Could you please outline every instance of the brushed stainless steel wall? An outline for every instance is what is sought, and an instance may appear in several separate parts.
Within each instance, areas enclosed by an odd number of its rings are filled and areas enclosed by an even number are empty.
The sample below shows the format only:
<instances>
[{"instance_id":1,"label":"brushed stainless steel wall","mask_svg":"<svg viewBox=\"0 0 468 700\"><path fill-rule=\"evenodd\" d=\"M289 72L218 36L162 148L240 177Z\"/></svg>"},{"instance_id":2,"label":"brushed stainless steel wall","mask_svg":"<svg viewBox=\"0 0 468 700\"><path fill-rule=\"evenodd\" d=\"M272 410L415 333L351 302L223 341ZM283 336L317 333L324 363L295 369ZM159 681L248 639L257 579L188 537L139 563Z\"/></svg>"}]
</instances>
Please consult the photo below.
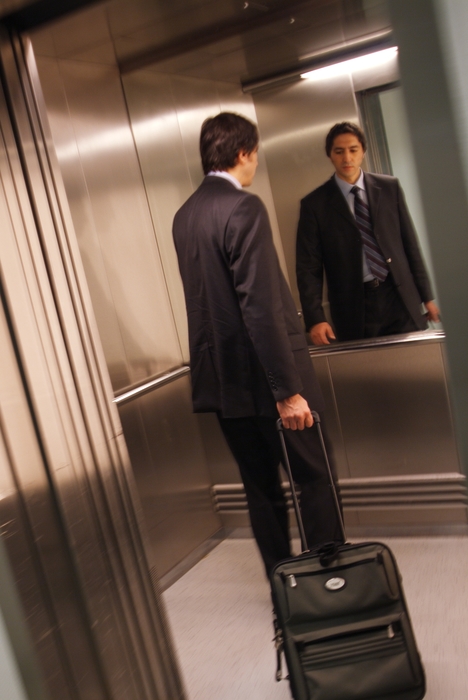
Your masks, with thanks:
<instances>
[{"instance_id":1,"label":"brushed stainless steel wall","mask_svg":"<svg viewBox=\"0 0 468 700\"><path fill-rule=\"evenodd\" d=\"M197 420L192 411L190 378L187 373L154 390L127 401L119 402L119 411L149 534L150 557L157 578L162 578L165 586L172 579L170 572L220 530L222 526L219 516L214 512L211 494L211 478L207 467L205 451Z\"/></svg>"},{"instance_id":2,"label":"brushed stainless steel wall","mask_svg":"<svg viewBox=\"0 0 468 700\"><path fill-rule=\"evenodd\" d=\"M62 61L40 57L38 61L38 68L57 156L63 174L65 186L112 382L115 392L181 365L182 357L157 242L130 127L118 71L115 66L81 61Z\"/></svg>"},{"instance_id":3,"label":"brushed stainless steel wall","mask_svg":"<svg viewBox=\"0 0 468 700\"><path fill-rule=\"evenodd\" d=\"M204 119L223 110L238 112L255 121L256 116L251 96L244 95L238 85L212 80L162 74L156 68L138 71L122 77L134 136L167 281L185 360L188 361L187 327L185 305L176 256L172 240L172 221L175 213L200 183L203 177L198 146L200 128ZM259 195L267 206L281 263L286 273L286 268L264 152L260 151L257 174L251 190Z\"/></svg>"},{"instance_id":4,"label":"brushed stainless steel wall","mask_svg":"<svg viewBox=\"0 0 468 700\"><path fill-rule=\"evenodd\" d=\"M0 204L3 226L0 252L2 296L0 331L2 355L0 385L2 441L5 448L0 467L0 525L48 691L56 699L90 700L108 698L171 700L184 697L162 608L152 585L145 546L140 509L100 344L60 173L53 153L47 149L48 127L40 115L41 97L31 47L1 36L0 47L3 81L8 98L0 98Z\"/></svg>"},{"instance_id":5,"label":"brushed stainless steel wall","mask_svg":"<svg viewBox=\"0 0 468 700\"><path fill-rule=\"evenodd\" d=\"M170 228L175 210L191 191L185 168L188 162L196 178L197 158L180 138L177 114L166 108L172 92L160 81L141 89L142 106L148 105L147 123L141 123L135 134L143 144L153 143L155 133L162 150L143 152L138 159L118 69L108 62L70 61L40 55L38 67L48 119L61 171L114 391L120 396L129 389L182 366L187 356L185 309ZM191 412L187 377L120 405L121 418L150 538L150 564L157 577L165 577L181 560L213 537L223 527L213 508L208 470L197 423ZM145 188L141 167L155 173L155 183ZM188 118L184 137L191 146L191 130L196 131ZM182 90L178 99L192 101L192 91ZM43 36L39 31L32 40L43 47ZM167 437L182 432L182 440Z\"/></svg>"},{"instance_id":6,"label":"brushed stainless steel wall","mask_svg":"<svg viewBox=\"0 0 468 700\"><path fill-rule=\"evenodd\" d=\"M443 527L467 524L466 485L461 472L450 405L443 339L425 339L425 333L414 334L413 342L397 343L359 349L332 348L329 352L311 350L312 361L318 372L328 401L327 410L328 426L336 451L337 462L343 489L348 495L347 521L352 525L369 526L389 525L403 527L430 525ZM432 483L450 474L463 486L458 496L448 503L442 488L426 499L414 493L415 485ZM364 486L375 490L363 494L360 508L352 503L353 490ZM385 491L398 485L399 497L392 503ZM381 500L377 506L373 496L380 492ZM401 484L406 479L407 494Z\"/></svg>"}]
</instances>

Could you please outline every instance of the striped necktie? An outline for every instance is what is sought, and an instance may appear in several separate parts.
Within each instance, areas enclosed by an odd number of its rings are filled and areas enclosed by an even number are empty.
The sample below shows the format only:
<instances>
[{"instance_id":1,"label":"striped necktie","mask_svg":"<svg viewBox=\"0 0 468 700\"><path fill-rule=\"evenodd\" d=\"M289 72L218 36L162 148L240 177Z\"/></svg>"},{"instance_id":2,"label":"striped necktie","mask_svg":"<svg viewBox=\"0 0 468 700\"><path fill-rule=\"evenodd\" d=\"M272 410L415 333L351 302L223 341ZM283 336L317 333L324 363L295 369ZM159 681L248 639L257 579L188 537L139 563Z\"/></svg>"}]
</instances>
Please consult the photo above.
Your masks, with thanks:
<instances>
[{"instance_id":1,"label":"striped necktie","mask_svg":"<svg viewBox=\"0 0 468 700\"><path fill-rule=\"evenodd\" d=\"M360 188L356 185L350 190L354 197L354 209L356 222L360 232L363 246L370 271L379 281L383 282L386 278L388 274L388 270L386 263L379 246L374 236L369 208L362 198L360 192Z\"/></svg>"}]
</instances>

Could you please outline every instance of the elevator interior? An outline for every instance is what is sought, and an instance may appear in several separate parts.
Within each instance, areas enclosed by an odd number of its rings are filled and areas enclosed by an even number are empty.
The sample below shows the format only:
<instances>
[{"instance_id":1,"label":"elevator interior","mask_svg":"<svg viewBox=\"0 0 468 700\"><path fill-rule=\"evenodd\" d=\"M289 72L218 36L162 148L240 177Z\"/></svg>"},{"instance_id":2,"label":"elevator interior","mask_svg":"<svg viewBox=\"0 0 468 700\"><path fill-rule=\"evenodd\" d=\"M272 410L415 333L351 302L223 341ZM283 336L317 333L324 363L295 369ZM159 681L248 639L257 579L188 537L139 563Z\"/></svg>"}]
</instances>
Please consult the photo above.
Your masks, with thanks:
<instances>
[{"instance_id":1,"label":"elevator interior","mask_svg":"<svg viewBox=\"0 0 468 700\"><path fill-rule=\"evenodd\" d=\"M297 299L294 276L294 241L299 199L331 175L322 140L330 123L360 119L356 95L383 86L398 86L398 62L317 84L297 79L297 68L357 46L391 44L391 27L384 2L216 3L107 3L94 6L30 33L54 144L61 168L106 358L144 509L156 571L165 577L177 564L222 535L222 527L247 527L246 509L237 472L210 416L191 416L184 301L171 236L171 217L202 179L196 140L202 120L220 109L236 110L258 122L261 136L260 166L253 188L268 206L280 259ZM463 528L466 522L466 494L453 433L443 347L442 332L376 348L312 353L329 406L349 526L424 530ZM380 383L382 398L375 404L375 382ZM423 225L414 196L413 214ZM212 510L212 487L219 512Z\"/></svg>"},{"instance_id":2,"label":"elevator interior","mask_svg":"<svg viewBox=\"0 0 468 700\"><path fill-rule=\"evenodd\" d=\"M95 4L35 27L37 20L26 11L16 23L47 148L59 169L98 330L142 508L149 562L156 583L167 585L232 528L246 528L248 521L237 470L211 416L192 415L184 302L171 237L172 215L202 179L197 146L202 119L224 108L242 113L259 123L261 139L260 163L253 189L268 207L280 261L297 300L294 277L294 238L300 198L332 174L323 150L324 134L335 121L361 119L356 94L399 83L397 62L373 71L339 77L331 83L313 85L297 79L298 69L363 47L388 45L392 31L386 3L381 0L330 0L239 2L113 0ZM443 332L435 332L370 346L360 344L311 353L326 397L350 531L414 533L466 532L466 482L460 466L449 397Z\"/></svg>"}]
</instances>

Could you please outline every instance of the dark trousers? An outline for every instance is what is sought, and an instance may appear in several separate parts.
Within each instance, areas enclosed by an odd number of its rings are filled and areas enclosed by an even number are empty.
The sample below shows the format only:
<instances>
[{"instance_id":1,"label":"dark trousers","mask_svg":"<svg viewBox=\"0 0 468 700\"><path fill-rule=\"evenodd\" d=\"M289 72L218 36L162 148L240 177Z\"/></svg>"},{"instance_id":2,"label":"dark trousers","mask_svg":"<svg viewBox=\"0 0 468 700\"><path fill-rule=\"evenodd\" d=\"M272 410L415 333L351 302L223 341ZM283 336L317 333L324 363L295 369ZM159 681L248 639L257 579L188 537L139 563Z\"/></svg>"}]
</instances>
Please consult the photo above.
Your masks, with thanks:
<instances>
[{"instance_id":1,"label":"dark trousers","mask_svg":"<svg viewBox=\"0 0 468 700\"><path fill-rule=\"evenodd\" d=\"M252 529L268 575L276 563L291 556L287 506L281 486L279 468L281 457L281 447L275 418L261 417L223 418L218 415L219 422L228 444L238 464L246 493ZM300 506L309 548L326 542L342 540L328 474L316 428L299 431L284 430L294 480L301 487Z\"/></svg>"},{"instance_id":2,"label":"dark trousers","mask_svg":"<svg viewBox=\"0 0 468 700\"><path fill-rule=\"evenodd\" d=\"M365 337L367 338L414 332L419 330L415 322L405 307L389 273L384 282L373 288L365 284Z\"/></svg>"}]
</instances>

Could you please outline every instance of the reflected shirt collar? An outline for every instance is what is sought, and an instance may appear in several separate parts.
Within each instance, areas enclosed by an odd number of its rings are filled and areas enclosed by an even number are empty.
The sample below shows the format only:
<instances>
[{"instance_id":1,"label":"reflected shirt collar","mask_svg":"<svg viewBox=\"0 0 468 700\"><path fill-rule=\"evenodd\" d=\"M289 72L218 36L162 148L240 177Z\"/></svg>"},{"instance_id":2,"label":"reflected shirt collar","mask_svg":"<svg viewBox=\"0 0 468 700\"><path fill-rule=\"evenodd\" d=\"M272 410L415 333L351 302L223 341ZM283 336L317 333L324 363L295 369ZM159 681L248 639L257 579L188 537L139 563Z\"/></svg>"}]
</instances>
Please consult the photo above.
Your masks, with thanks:
<instances>
[{"instance_id":1,"label":"reflected shirt collar","mask_svg":"<svg viewBox=\"0 0 468 700\"><path fill-rule=\"evenodd\" d=\"M338 177L336 173L334 174L335 181L345 197L349 195L352 188L356 185L361 189L365 191L364 173L362 169L360 175L358 179L354 184L350 184Z\"/></svg>"},{"instance_id":2,"label":"reflected shirt collar","mask_svg":"<svg viewBox=\"0 0 468 700\"><path fill-rule=\"evenodd\" d=\"M242 186L238 180L233 176L229 173L225 171L211 171L206 175L209 176L215 176L223 178L229 181L238 189L242 189Z\"/></svg>"}]
</instances>

